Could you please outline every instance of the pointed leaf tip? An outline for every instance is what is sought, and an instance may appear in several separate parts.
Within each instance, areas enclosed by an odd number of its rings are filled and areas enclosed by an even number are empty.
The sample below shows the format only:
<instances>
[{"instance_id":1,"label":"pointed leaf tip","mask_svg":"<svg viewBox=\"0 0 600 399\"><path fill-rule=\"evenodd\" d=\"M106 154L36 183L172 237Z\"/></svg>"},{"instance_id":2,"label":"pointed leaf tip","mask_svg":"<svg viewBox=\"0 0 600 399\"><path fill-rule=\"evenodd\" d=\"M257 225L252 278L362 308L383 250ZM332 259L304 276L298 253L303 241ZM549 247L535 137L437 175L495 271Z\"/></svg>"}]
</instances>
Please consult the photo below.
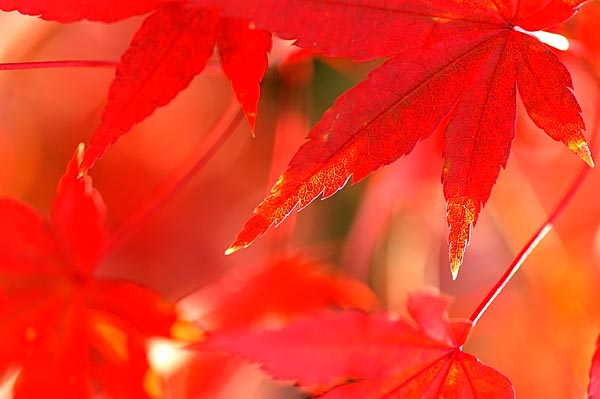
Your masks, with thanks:
<instances>
[{"instance_id":1,"label":"pointed leaf tip","mask_svg":"<svg viewBox=\"0 0 600 399\"><path fill-rule=\"evenodd\" d=\"M572 149L588 166L592 168L594 167L594 163L590 150L586 142L581 142L575 144Z\"/></svg>"},{"instance_id":2,"label":"pointed leaf tip","mask_svg":"<svg viewBox=\"0 0 600 399\"><path fill-rule=\"evenodd\" d=\"M85 155L85 145L82 141L78 146L76 150L76 154L75 157L77 164L78 171L77 178L77 179L81 179L86 174L87 170L81 166Z\"/></svg>"},{"instance_id":3,"label":"pointed leaf tip","mask_svg":"<svg viewBox=\"0 0 600 399\"><path fill-rule=\"evenodd\" d=\"M108 235L105 224L106 208L99 192L93 187L92 180L81 167L85 151L85 145L81 142L77 147L57 187L57 193L52 208L51 218L54 231L60 241L66 257L77 272L87 275L91 272L105 249Z\"/></svg>"},{"instance_id":4,"label":"pointed leaf tip","mask_svg":"<svg viewBox=\"0 0 600 399\"><path fill-rule=\"evenodd\" d=\"M233 243L225 250L224 255L230 255L242 249L246 248L251 245L259 234L251 239L245 239L246 236L242 236L245 230L243 230L235 239ZM246 229L246 226L243 228ZM252 220L254 219L249 219Z\"/></svg>"},{"instance_id":5,"label":"pointed leaf tip","mask_svg":"<svg viewBox=\"0 0 600 399\"><path fill-rule=\"evenodd\" d=\"M230 255L242 249L246 248L251 245L253 241L241 240L237 238L236 239L225 251L224 254L226 255Z\"/></svg>"},{"instance_id":6,"label":"pointed leaf tip","mask_svg":"<svg viewBox=\"0 0 600 399\"><path fill-rule=\"evenodd\" d=\"M457 278L458 272L463 260L465 250L469 243L471 233L471 229L476 219L478 213L478 209L473 199L468 197L461 196L448 199L447 208L447 219L449 227L449 234L448 238L449 244L449 258L451 265L451 270L453 281Z\"/></svg>"},{"instance_id":7,"label":"pointed leaf tip","mask_svg":"<svg viewBox=\"0 0 600 399\"><path fill-rule=\"evenodd\" d=\"M250 22L244 19L228 18L221 18L219 25L217 39L217 46L221 62L222 69L231 82L234 92L244 111L253 137L255 128L255 122L257 115L257 106L260 96L260 84L268 65L268 55L272 46L272 34L268 31L258 29Z\"/></svg>"},{"instance_id":8,"label":"pointed leaf tip","mask_svg":"<svg viewBox=\"0 0 600 399\"><path fill-rule=\"evenodd\" d=\"M239 251L237 250L244 248L242 247L233 245L226 249L224 253L227 256L233 254L233 253Z\"/></svg>"},{"instance_id":9,"label":"pointed leaf tip","mask_svg":"<svg viewBox=\"0 0 600 399\"><path fill-rule=\"evenodd\" d=\"M247 119L251 134L252 137L255 138L255 129L257 114L258 113L255 112L251 113L246 113L246 119Z\"/></svg>"},{"instance_id":10,"label":"pointed leaf tip","mask_svg":"<svg viewBox=\"0 0 600 399\"><path fill-rule=\"evenodd\" d=\"M451 262L451 270L452 280L454 281L456 280L458 275L459 269L462 263L462 259L452 259Z\"/></svg>"}]
</instances>

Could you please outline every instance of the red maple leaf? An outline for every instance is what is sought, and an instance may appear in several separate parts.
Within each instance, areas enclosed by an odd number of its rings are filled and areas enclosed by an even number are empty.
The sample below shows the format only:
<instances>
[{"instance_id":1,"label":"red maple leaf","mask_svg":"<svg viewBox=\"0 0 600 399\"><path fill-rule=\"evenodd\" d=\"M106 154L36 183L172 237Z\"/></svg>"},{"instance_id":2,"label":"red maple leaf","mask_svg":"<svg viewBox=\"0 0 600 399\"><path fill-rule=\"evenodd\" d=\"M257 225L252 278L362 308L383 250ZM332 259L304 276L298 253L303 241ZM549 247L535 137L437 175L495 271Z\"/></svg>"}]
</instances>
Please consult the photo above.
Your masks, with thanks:
<instances>
[{"instance_id":1,"label":"red maple leaf","mask_svg":"<svg viewBox=\"0 0 600 399\"><path fill-rule=\"evenodd\" d=\"M108 100L101 117L101 121L93 136L82 163L82 169L88 170L104 153L108 147L131 129L133 125L140 122L153 113L156 108L166 105L181 91L186 88L194 77L203 71L217 46L223 71L231 81L234 91L253 130L255 123L259 93L259 85L267 66L267 55L271 47L271 33L255 29L248 21L232 18L222 18L216 10L195 7L182 2L159 0L131 0L106 3L100 2L55 0L51 1L27 0L0 0L0 9L7 11L17 10L23 13L61 22L70 22L82 19L109 22L152 11L136 34L127 50L116 67L116 76L109 89Z\"/></svg>"},{"instance_id":2,"label":"red maple leaf","mask_svg":"<svg viewBox=\"0 0 600 399\"><path fill-rule=\"evenodd\" d=\"M354 184L379 168L410 152L418 142L436 131L443 131L444 139L442 179L447 206L452 273L455 278L472 230L502 167L506 165L515 131L517 87L529 115L535 123L554 139L562 142L592 166L592 160L582 132L585 128L572 88L571 76L551 50L528 32L543 29L566 20L573 15L582 1L566 2L559 0L517 2L484 0L460 2L449 0L426 2L415 0L318 0L309 2L298 0L194 0L195 5L222 6L224 14L246 18L286 39L296 39L299 46L316 50L330 56L345 56L360 60L394 56L372 72L367 79L342 95L314 128L266 199L260 203L227 252L231 253L250 244L271 226L281 223L294 208L302 209L320 195L327 198L343 187L351 177Z\"/></svg>"},{"instance_id":3,"label":"red maple leaf","mask_svg":"<svg viewBox=\"0 0 600 399\"><path fill-rule=\"evenodd\" d=\"M93 397L98 392L104 392L112 398L148 398L143 384L148 368L146 353L146 341L153 336L168 336L177 317L174 306L163 301L158 294L127 281L97 278L94 274L99 258L105 249L107 238L104 222L105 208L99 193L94 190L90 178L86 175L78 177L83 150L80 146L60 182L50 221L26 205L11 199L0 199L0 337L0 375L16 367L20 369L13 391L16 398L42 398L57 395L64 398L80 398Z\"/></svg>"},{"instance_id":4,"label":"red maple leaf","mask_svg":"<svg viewBox=\"0 0 600 399\"><path fill-rule=\"evenodd\" d=\"M179 302L178 307L187 318L194 321L204 329L220 334L284 325L303 316L330 308L349 308L367 310L376 309L377 301L373 292L364 284L335 272L330 265L298 255L279 255L244 270L235 268L220 279ZM264 398L264 385L273 385L262 372L247 373L250 367L239 359L206 350L198 350L191 357L187 351L188 361L177 372L169 375L164 385L165 397L179 397L222 399L236 397L232 392L224 388L241 377L245 383L234 382L245 391L245 397ZM252 385L262 385L263 389L258 389L252 394Z\"/></svg>"},{"instance_id":5,"label":"red maple leaf","mask_svg":"<svg viewBox=\"0 0 600 399\"><path fill-rule=\"evenodd\" d=\"M470 321L447 321L448 300L431 294L417 294L409 298L408 309L414 321L402 319L394 320L388 315L382 313L368 314L357 311L340 311L302 320L278 330L229 336L217 336L206 344L261 364L262 369L279 379L295 381L299 386L310 393L323 394L323 399L339 398L384 399L413 397L426 398L484 398L496 399L515 398L511 382L496 371L480 363L478 359L462 350L471 327Z\"/></svg>"},{"instance_id":6,"label":"red maple leaf","mask_svg":"<svg viewBox=\"0 0 600 399\"><path fill-rule=\"evenodd\" d=\"M129 131L133 125L148 117L158 107L167 104L182 90L188 86L194 76L201 72L212 55L216 44L219 50L222 68L231 81L237 97L241 103L251 127L255 124L259 91L259 84L267 65L267 54L271 46L271 36L268 32L254 29L248 22L233 18L221 18L217 12L209 9L191 7L178 3L171 3L158 9L146 19L117 66L117 75L109 90L108 102L102 114L100 124L95 132L82 163L82 169L89 169L119 137Z\"/></svg>"}]
</instances>

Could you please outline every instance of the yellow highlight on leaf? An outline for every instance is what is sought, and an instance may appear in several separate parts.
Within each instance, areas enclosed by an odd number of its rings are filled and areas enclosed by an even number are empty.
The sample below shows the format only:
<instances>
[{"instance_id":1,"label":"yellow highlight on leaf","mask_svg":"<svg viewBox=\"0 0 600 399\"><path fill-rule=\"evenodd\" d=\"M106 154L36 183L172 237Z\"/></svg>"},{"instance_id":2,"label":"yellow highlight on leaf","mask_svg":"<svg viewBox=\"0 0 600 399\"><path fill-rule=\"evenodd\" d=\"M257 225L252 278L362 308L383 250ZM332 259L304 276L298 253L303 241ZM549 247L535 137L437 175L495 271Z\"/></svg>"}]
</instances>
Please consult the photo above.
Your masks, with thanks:
<instances>
[{"instance_id":1,"label":"yellow highlight on leaf","mask_svg":"<svg viewBox=\"0 0 600 399\"><path fill-rule=\"evenodd\" d=\"M159 399L163 397L163 389L160 376L150 368L149 368L144 376L143 383L144 390L151 398L155 399Z\"/></svg>"},{"instance_id":2,"label":"yellow highlight on leaf","mask_svg":"<svg viewBox=\"0 0 600 399\"><path fill-rule=\"evenodd\" d=\"M451 266L451 270L453 281L457 278L459 269L462 264L465 250L470 241L471 229L476 217L477 211L477 207L473 199L465 196L449 198L447 206L447 220L449 227L449 258Z\"/></svg>"},{"instance_id":3,"label":"yellow highlight on leaf","mask_svg":"<svg viewBox=\"0 0 600 399\"><path fill-rule=\"evenodd\" d=\"M104 345L99 349L103 351L104 355L112 358L121 362L126 362L129 360L128 341L126 334L116 326L108 322L102 317L97 317L93 324L94 330L102 339Z\"/></svg>"},{"instance_id":4,"label":"yellow highlight on leaf","mask_svg":"<svg viewBox=\"0 0 600 399\"><path fill-rule=\"evenodd\" d=\"M206 332L196 325L192 323L185 320L178 319L171 327L171 336L175 339L179 341L188 342L202 342L206 340Z\"/></svg>"},{"instance_id":5,"label":"yellow highlight on leaf","mask_svg":"<svg viewBox=\"0 0 600 399\"><path fill-rule=\"evenodd\" d=\"M580 157L589 167L594 167L594 164L591 153L588 146L586 142L581 141L579 142L575 142L569 143L568 147Z\"/></svg>"}]
</instances>

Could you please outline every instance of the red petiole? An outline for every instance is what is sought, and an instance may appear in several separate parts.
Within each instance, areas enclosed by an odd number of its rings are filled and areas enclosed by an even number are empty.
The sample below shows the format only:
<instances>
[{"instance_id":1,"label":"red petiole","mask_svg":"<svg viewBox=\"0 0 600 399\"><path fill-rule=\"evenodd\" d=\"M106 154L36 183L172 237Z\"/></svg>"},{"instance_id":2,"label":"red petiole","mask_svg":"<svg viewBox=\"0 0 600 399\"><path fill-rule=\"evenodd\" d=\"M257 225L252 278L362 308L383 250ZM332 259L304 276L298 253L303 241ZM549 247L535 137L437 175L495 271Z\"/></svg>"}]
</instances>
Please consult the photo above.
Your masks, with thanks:
<instances>
[{"instance_id":1,"label":"red petiole","mask_svg":"<svg viewBox=\"0 0 600 399\"><path fill-rule=\"evenodd\" d=\"M233 99L223 115L212 131L212 136L219 136L210 147L206 148L204 142L183 161L179 167L156 188L136 211L132 214L114 231L104 255L107 256L117 251L135 235L149 218L191 180L216 154L233 134L240 123L244 118L244 114L237 100Z\"/></svg>"}]
</instances>

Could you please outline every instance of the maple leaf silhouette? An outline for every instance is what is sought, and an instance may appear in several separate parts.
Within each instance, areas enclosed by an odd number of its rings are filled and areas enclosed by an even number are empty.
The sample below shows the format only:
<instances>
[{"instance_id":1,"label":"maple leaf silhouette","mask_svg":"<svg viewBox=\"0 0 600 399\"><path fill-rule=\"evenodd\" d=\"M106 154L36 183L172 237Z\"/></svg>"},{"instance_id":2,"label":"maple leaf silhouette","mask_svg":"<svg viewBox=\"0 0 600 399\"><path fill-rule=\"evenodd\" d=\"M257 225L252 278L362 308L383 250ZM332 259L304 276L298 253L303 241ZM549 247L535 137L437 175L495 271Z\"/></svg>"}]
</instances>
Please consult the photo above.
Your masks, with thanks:
<instances>
[{"instance_id":1,"label":"maple leaf silhouette","mask_svg":"<svg viewBox=\"0 0 600 399\"><path fill-rule=\"evenodd\" d=\"M444 134L442 183L447 204L447 221L449 225L450 259L453 278L457 275L471 232L498 176L500 169L506 165L515 131L517 87L530 118L552 138L565 144L591 166L593 162L582 132L585 128L578 104L573 94L570 74L551 50L528 32L547 28L571 18L582 1L564 2L560 0L511 2L486 0L425 2L414 0L317 0L309 2L297 0L194 0L195 4L223 8L224 14L246 18L286 39L295 39L297 45L319 51L330 56L343 56L361 60L393 56L385 63L371 72L368 79L343 94L323 116L264 201L260 203L226 253L230 253L249 245L271 226L280 224L292 210L304 208L318 196L329 197L345 185L351 177L353 184L379 168L410 152L419 141L438 131Z\"/></svg>"},{"instance_id":2,"label":"maple leaf silhouette","mask_svg":"<svg viewBox=\"0 0 600 399\"><path fill-rule=\"evenodd\" d=\"M158 294L130 282L111 279L101 279L93 276L98 260L105 249L107 238L104 222L105 208L99 193L93 189L90 179L86 174L78 178L83 149L81 144L60 182L50 221L27 206L12 199L0 199L0 336L0 375L16 367L21 368L13 389L15 398L44 398L59 393L62 398L92 398L99 390L114 398L149 398L143 385L148 369L146 354L147 340L153 336L169 336L171 328L177 319L174 306L163 301Z\"/></svg>"},{"instance_id":3,"label":"maple leaf silhouette","mask_svg":"<svg viewBox=\"0 0 600 399\"><path fill-rule=\"evenodd\" d=\"M426 398L479 398L502 399L515 398L511 382L496 371L482 364L473 356L462 351L471 327L470 321L447 321L448 299L424 292L410 296L407 307L414 320L401 319L395 320L383 313L368 314L357 311L344 311L328 313L298 321L279 330L233 335L215 336L213 341L206 342L205 346L221 349L260 364L265 371L278 379L291 380L310 393L322 395L323 399L339 398L384 399L413 397Z\"/></svg>"},{"instance_id":4,"label":"maple leaf silhouette","mask_svg":"<svg viewBox=\"0 0 600 399\"><path fill-rule=\"evenodd\" d=\"M50 1L28 0L0 0L0 9L7 11L17 10L23 14L38 15L43 19L63 22L71 22L83 19L106 22L111 22L152 11L136 34L127 50L116 67L116 76L109 89L108 100L101 117L101 121L93 136L82 163L82 170L88 170L105 153L106 149L136 124L148 117L159 107L167 104L181 91L187 87L195 76L203 71L216 46L220 57L222 69L231 82L237 98L241 104L252 130L255 124L259 94L259 85L267 66L267 54L271 48L271 33L256 29L247 21L234 18L222 18L216 10L208 8L198 8L183 2L159 0L100 2L54 0Z\"/></svg>"}]
</instances>

